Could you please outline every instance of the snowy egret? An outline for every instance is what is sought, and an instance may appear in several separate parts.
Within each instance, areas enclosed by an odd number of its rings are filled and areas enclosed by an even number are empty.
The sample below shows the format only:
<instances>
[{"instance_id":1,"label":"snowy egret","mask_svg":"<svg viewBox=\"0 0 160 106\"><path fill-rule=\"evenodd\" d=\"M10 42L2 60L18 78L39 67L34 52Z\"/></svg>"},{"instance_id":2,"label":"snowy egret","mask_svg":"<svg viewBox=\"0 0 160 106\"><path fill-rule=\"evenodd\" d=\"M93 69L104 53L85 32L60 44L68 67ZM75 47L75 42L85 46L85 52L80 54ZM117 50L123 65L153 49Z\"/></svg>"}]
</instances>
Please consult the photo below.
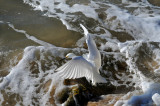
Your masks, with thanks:
<instances>
[{"instance_id":1,"label":"snowy egret","mask_svg":"<svg viewBox=\"0 0 160 106\"><path fill-rule=\"evenodd\" d=\"M67 58L71 58L73 59L69 61L62 66L56 70L58 75L62 78L67 79L67 78L70 79L85 77L86 77L87 80L91 80L93 85L95 85L97 83L105 83L107 82L106 79L102 77L99 73L99 69L101 66L101 57L100 53L97 48L95 43L91 36L91 35L88 34L88 30L81 24L80 25L84 31L85 36L86 40L86 42L88 46L89 53L85 59L83 56L76 56L75 54L71 53L67 54L66 56Z\"/></svg>"}]
</instances>

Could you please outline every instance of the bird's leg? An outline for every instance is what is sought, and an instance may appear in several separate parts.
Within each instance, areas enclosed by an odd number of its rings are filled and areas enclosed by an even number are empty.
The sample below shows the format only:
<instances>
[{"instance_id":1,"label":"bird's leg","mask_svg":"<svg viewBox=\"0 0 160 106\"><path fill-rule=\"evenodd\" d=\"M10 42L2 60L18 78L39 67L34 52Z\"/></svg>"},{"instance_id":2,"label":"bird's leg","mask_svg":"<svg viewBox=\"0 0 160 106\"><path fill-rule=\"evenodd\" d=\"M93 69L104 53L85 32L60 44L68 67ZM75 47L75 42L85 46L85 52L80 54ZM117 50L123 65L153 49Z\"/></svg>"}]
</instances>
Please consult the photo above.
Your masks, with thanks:
<instances>
[{"instance_id":1,"label":"bird's leg","mask_svg":"<svg viewBox=\"0 0 160 106\"><path fill-rule=\"evenodd\" d=\"M73 87L72 92L74 96L78 94L79 94L79 89L78 88L74 88Z\"/></svg>"}]
</instances>

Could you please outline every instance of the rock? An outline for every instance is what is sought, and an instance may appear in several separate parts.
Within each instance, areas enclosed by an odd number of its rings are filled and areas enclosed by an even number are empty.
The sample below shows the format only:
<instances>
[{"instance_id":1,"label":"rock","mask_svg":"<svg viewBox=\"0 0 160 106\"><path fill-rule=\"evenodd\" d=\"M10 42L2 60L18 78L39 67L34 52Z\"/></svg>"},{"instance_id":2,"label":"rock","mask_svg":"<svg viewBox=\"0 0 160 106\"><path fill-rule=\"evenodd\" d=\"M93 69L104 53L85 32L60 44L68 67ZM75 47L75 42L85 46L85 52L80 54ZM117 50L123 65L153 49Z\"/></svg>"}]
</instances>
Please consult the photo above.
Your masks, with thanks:
<instances>
[{"instance_id":1,"label":"rock","mask_svg":"<svg viewBox=\"0 0 160 106\"><path fill-rule=\"evenodd\" d=\"M85 77L81 78L73 79L68 79L64 80L64 85L70 86L68 85L74 85L78 84L80 88L82 85L83 87L84 88L90 92L92 92L92 94L99 96L105 94L112 93L116 88L111 84L109 82L104 84L98 84L95 86L94 86L90 83L87 81ZM103 92L102 90L103 88Z\"/></svg>"},{"instance_id":2,"label":"rock","mask_svg":"<svg viewBox=\"0 0 160 106\"><path fill-rule=\"evenodd\" d=\"M89 102L88 101L92 100L94 101L100 99L99 97L102 95L112 93L116 88L112 85L108 83L106 84L97 84L96 86L92 86L92 84L87 81L85 77L81 78L75 79L68 79L64 80L64 85L68 86L72 86L74 87L69 88L72 90L70 90L70 94L66 102L65 101L65 105L70 106L72 104L85 105ZM74 86L72 85L76 85ZM61 96L63 96L62 94Z\"/></svg>"},{"instance_id":3,"label":"rock","mask_svg":"<svg viewBox=\"0 0 160 106\"><path fill-rule=\"evenodd\" d=\"M126 93L132 90L134 90L134 86L135 82L131 79L133 79L132 75L133 74L129 72L127 68L126 59L122 54L118 53L114 53L116 52L112 53L102 53L102 55L101 56L103 61L102 62L102 69L100 69L101 75L107 79L107 81L108 81L114 85L115 87L116 85L116 91L115 89L114 93Z\"/></svg>"},{"instance_id":4,"label":"rock","mask_svg":"<svg viewBox=\"0 0 160 106\"><path fill-rule=\"evenodd\" d=\"M81 1L77 0L66 0L66 4L71 5L69 6L73 6L75 4L82 4L87 5L91 2L88 0L79 0Z\"/></svg>"},{"instance_id":5,"label":"rock","mask_svg":"<svg viewBox=\"0 0 160 106\"><path fill-rule=\"evenodd\" d=\"M159 57L158 53L160 52L159 49L159 43L157 42L142 42L140 43L136 42L133 44L131 45L135 47L132 48L131 46L131 49L134 49L134 53L135 51L134 55L130 54L128 55L132 55L130 56L136 58L133 60L135 63L139 71L141 71L144 75L145 77L149 78L158 82L160 81L159 76L160 78L160 74L155 73L154 71L160 68L159 61Z\"/></svg>"},{"instance_id":6,"label":"rock","mask_svg":"<svg viewBox=\"0 0 160 106\"><path fill-rule=\"evenodd\" d=\"M55 85L54 84L50 93L51 98L49 99L49 103L53 105L55 105L55 100L57 103L64 104L65 106L82 105L87 105L88 101L95 101L99 100L101 95L105 95L114 92L116 88L111 84L110 83L102 84L98 84L95 86L88 82L84 76L83 78L71 79L65 79L63 83L65 86L65 87L61 89L57 92L56 91L56 89L59 89L59 86ZM46 93L49 89L49 86L51 82L51 80L45 84L44 88L43 88ZM56 94L54 93L56 92Z\"/></svg>"},{"instance_id":7,"label":"rock","mask_svg":"<svg viewBox=\"0 0 160 106\"><path fill-rule=\"evenodd\" d=\"M123 94L111 94L103 96L103 99L98 101L99 102L88 102L87 106L115 106L113 105L125 95Z\"/></svg>"},{"instance_id":8,"label":"rock","mask_svg":"<svg viewBox=\"0 0 160 106\"><path fill-rule=\"evenodd\" d=\"M57 105L55 103L55 100L53 96L55 93L56 86L54 86L56 85L52 86L52 89L50 93L49 103L45 105L51 105L49 104L53 105ZM52 80L50 80L46 82L43 87L45 93L48 92L50 85Z\"/></svg>"},{"instance_id":9,"label":"rock","mask_svg":"<svg viewBox=\"0 0 160 106\"><path fill-rule=\"evenodd\" d=\"M133 36L128 33L124 31L122 32L123 31L119 32L111 30L108 31L112 34L112 36L117 38L120 42L124 42L132 40L134 40L134 37L131 37ZM114 19L115 18L111 19L114 20Z\"/></svg>"},{"instance_id":10,"label":"rock","mask_svg":"<svg viewBox=\"0 0 160 106\"><path fill-rule=\"evenodd\" d=\"M137 94L137 95L142 93L139 91L132 91L134 92L129 92L125 94L110 94L101 96L101 99L100 100L95 102L96 101L89 101L87 105L88 106L121 106L127 102L133 95ZM127 105L126 105L124 106L129 106Z\"/></svg>"},{"instance_id":11,"label":"rock","mask_svg":"<svg viewBox=\"0 0 160 106\"><path fill-rule=\"evenodd\" d=\"M60 103L61 103L61 104L65 102L70 95L69 93L71 92L71 89L67 87L63 89L59 92L57 92L59 93L55 95L56 100Z\"/></svg>"},{"instance_id":12,"label":"rock","mask_svg":"<svg viewBox=\"0 0 160 106\"><path fill-rule=\"evenodd\" d=\"M98 15L98 16L101 20L105 20L107 17L105 12L100 12Z\"/></svg>"},{"instance_id":13,"label":"rock","mask_svg":"<svg viewBox=\"0 0 160 106\"><path fill-rule=\"evenodd\" d=\"M160 6L160 0L148 0L148 2L156 6Z\"/></svg>"}]
</instances>

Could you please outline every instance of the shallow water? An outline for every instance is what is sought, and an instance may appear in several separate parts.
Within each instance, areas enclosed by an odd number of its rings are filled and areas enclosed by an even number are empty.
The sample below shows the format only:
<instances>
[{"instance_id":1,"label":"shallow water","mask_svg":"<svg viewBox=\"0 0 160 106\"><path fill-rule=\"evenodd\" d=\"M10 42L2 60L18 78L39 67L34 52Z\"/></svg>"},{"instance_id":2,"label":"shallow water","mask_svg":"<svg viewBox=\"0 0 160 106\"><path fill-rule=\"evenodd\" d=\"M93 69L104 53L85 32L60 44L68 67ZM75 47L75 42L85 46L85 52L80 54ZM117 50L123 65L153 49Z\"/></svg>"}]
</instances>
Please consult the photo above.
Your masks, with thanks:
<instances>
[{"instance_id":1,"label":"shallow water","mask_svg":"<svg viewBox=\"0 0 160 106\"><path fill-rule=\"evenodd\" d=\"M83 31L78 24L82 24L87 28L93 37L102 55L102 67L100 70L102 75L112 84L117 87L117 91L112 91L117 94L130 92L137 90L144 91L143 87L144 82L147 83L153 82L160 83L159 76L160 70L159 66L160 57L159 53L160 31L160 9L158 0L119 0L121 1L113 0L52 0L1 0L0 3L0 82L1 80L0 88L2 89L0 93L0 105L44 105L49 104L50 97L49 94L50 90L46 93L44 89L49 79L54 80L58 79L54 75L54 70L59 67L67 61L60 61L67 53L72 52L79 55L87 53L87 49L83 35Z\"/></svg>"},{"instance_id":2,"label":"shallow water","mask_svg":"<svg viewBox=\"0 0 160 106\"><path fill-rule=\"evenodd\" d=\"M76 42L82 35L82 34L72 31L67 30L65 26L61 23L61 21L55 18L52 18L43 16L43 12L37 11L33 11L32 8L27 5L22 2L24 1L19 0L13 1L15 2L8 0L3 0L0 6L1 13L0 20L4 22L4 24L7 24L7 22L14 25L15 27L15 28L26 31L28 34L34 36L39 39L49 43L53 44L57 46L68 47L74 46ZM5 29L1 29L2 31L1 30L2 35L6 32L7 28ZM19 37L15 37L15 39L17 38L21 38ZM65 40L65 41L61 39L64 38ZM76 40L74 40L70 39L72 38ZM64 43L59 43L62 42ZM16 34L16 31L15 32ZM23 38L23 35L22 36Z\"/></svg>"}]
</instances>

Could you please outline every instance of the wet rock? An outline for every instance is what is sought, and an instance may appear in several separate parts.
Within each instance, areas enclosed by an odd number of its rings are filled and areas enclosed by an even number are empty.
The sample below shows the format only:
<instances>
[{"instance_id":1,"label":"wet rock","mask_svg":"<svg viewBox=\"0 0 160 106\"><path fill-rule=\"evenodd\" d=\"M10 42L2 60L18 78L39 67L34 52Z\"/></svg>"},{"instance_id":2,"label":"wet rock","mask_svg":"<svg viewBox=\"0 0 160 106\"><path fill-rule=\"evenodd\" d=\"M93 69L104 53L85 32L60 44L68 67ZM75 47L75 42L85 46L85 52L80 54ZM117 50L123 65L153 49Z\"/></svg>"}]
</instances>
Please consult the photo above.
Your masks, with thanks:
<instances>
[{"instance_id":1,"label":"wet rock","mask_svg":"<svg viewBox=\"0 0 160 106\"><path fill-rule=\"evenodd\" d=\"M64 105L69 106L73 106L73 104L76 105L80 105L81 106L86 105L89 100L92 96L83 85L79 85L71 88L72 92L71 90L71 95L70 96L66 102L66 104Z\"/></svg>"},{"instance_id":2,"label":"wet rock","mask_svg":"<svg viewBox=\"0 0 160 106\"><path fill-rule=\"evenodd\" d=\"M87 105L88 106L121 106L126 103L127 103L127 102L132 96L137 94L138 95L142 94L143 93L139 91L135 91L133 92L129 92L125 94L111 94L100 96L103 98L99 100L95 102L96 101L89 101ZM127 106L129 105L124 105Z\"/></svg>"},{"instance_id":3,"label":"wet rock","mask_svg":"<svg viewBox=\"0 0 160 106\"><path fill-rule=\"evenodd\" d=\"M98 16L101 20L105 20L107 17L105 12L102 12L98 14Z\"/></svg>"},{"instance_id":4,"label":"wet rock","mask_svg":"<svg viewBox=\"0 0 160 106\"><path fill-rule=\"evenodd\" d=\"M82 4L87 5L91 2L88 0L79 0L81 1L77 0L66 0L66 4L71 5L69 6L73 6L75 4Z\"/></svg>"},{"instance_id":5,"label":"wet rock","mask_svg":"<svg viewBox=\"0 0 160 106\"><path fill-rule=\"evenodd\" d=\"M55 103L55 100L53 96L55 92L56 87L54 86L53 86L51 91L50 94L49 103L53 105L57 105Z\"/></svg>"},{"instance_id":6,"label":"wet rock","mask_svg":"<svg viewBox=\"0 0 160 106\"><path fill-rule=\"evenodd\" d=\"M2 89L1 94L3 94L4 99L3 102L1 98L1 100L2 104L1 102L1 106L10 106L12 104L14 106L15 106L17 102L18 102L22 103L21 102L22 97L18 94L9 92L7 93L3 90Z\"/></svg>"},{"instance_id":7,"label":"wet rock","mask_svg":"<svg viewBox=\"0 0 160 106\"><path fill-rule=\"evenodd\" d=\"M71 91L71 89L67 87L67 88L62 89L59 93L55 95L56 100L60 103L62 104L63 103L66 101L70 94L69 94Z\"/></svg>"},{"instance_id":8,"label":"wet rock","mask_svg":"<svg viewBox=\"0 0 160 106\"><path fill-rule=\"evenodd\" d=\"M134 40L134 39L131 35L126 32L118 32L111 30L109 30L113 37L116 37L120 42L124 42L132 40Z\"/></svg>"},{"instance_id":9,"label":"wet rock","mask_svg":"<svg viewBox=\"0 0 160 106\"><path fill-rule=\"evenodd\" d=\"M64 80L63 85L64 83L65 87L57 92L56 93L56 89L59 89L59 87L55 85L53 86L51 92L50 90L50 95L49 104L55 105L55 103L65 104L63 105L68 106L81 105L79 106L87 105L88 101L95 101L99 100L101 95L106 95L110 93L114 93L112 92L115 91L116 87L109 83L103 84L98 84L95 86L94 86L86 80L86 78L82 77L84 78L72 79L68 79ZM44 88L45 92L48 92L50 83L51 83L51 80L46 83Z\"/></svg>"},{"instance_id":10,"label":"wet rock","mask_svg":"<svg viewBox=\"0 0 160 106\"><path fill-rule=\"evenodd\" d=\"M103 99L98 101L99 102L88 102L87 106L115 106L113 105L125 95L123 94L111 94L103 96Z\"/></svg>"},{"instance_id":11,"label":"wet rock","mask_svg":"<svg viewBox=\"0 0 160 106\"><path fill-rule=\"evenodd\" d=\"M100 95L108 94L113 92L116 88L112 85L108 83L106 84L98 84L95 86L94 86L85 79L87 78L82 77L84 78L72 79L68 79L64 80L64 85L71 86L76 85L76 86L69 88L71 89L71 93L69 97L65 103L68 106L72 105L70 104L86 105L88 102L89 101L98 101L96 100L100 99Z\"/></svg>"},{"instance_id":12,"label":"wet rock","mask_svg":"<svg viewBox=\"0 0 160 106\"><path fill-rule=\"evenodd\" d=\"M133 61L135 62L138 69L140 71L145 75L145 77L149 78L156 81L160 81L159 76L160 78L160 74L155 73L155 70L158 70L160 68L159 61L159 55L158 55L160 51L159 50L159 43L157 42L141 42L143 43L138 43L132 44L136 47L134 48L135 54L130 57L134 57L134 60Z\"/></svg>"},{"instance_id":13,"label":"wet rock","mask_svg":"<svg viewBox=\"0 0 160 106\"><path fill-rule=\"evenodd\" d=\"M95 97L98 96L105 94L107 94L111 93L116 89L112 84L108 82L109 83L99 84L98 84L94 86L90 83L87 81L85 77L81 78L73 79L68 79L64 80L64 85L70 86L68 85L74 85L78 84L79 87L77 88L83 88L83 90L86 89L86 91L90 92L92 95L95 95Z\"/></svg>"},{"instance_id":14,"label":"wet rock","mask_svg":"<svg viewBox=\"0 0 160 106\"><path fill-rule=\"evenodd\" d=\"M102 69L100 69L101 75L107 79L107 81L108 81L114 85L115 87L116 85L116 91L115 89L114 93L128 93L126 92L131 91L135 89L134 86L135 82L131 79L133 79L132 73L130 73L127 67L128 67L126 63L126 59L125 56L120 53L113 52L115 53L102 53L102 55L101 56L103 61L102 62Z\"/></svg>"},{"instance_id":15,"label":"wet rock","mask_svg":"<svg viewBox=\"0 0 160 106\"><path fill-rule=\"evenodd\" d=\"M148 2L156 6L160 6L160 0L148 0Z\"/></svg>"}]
</instances>

